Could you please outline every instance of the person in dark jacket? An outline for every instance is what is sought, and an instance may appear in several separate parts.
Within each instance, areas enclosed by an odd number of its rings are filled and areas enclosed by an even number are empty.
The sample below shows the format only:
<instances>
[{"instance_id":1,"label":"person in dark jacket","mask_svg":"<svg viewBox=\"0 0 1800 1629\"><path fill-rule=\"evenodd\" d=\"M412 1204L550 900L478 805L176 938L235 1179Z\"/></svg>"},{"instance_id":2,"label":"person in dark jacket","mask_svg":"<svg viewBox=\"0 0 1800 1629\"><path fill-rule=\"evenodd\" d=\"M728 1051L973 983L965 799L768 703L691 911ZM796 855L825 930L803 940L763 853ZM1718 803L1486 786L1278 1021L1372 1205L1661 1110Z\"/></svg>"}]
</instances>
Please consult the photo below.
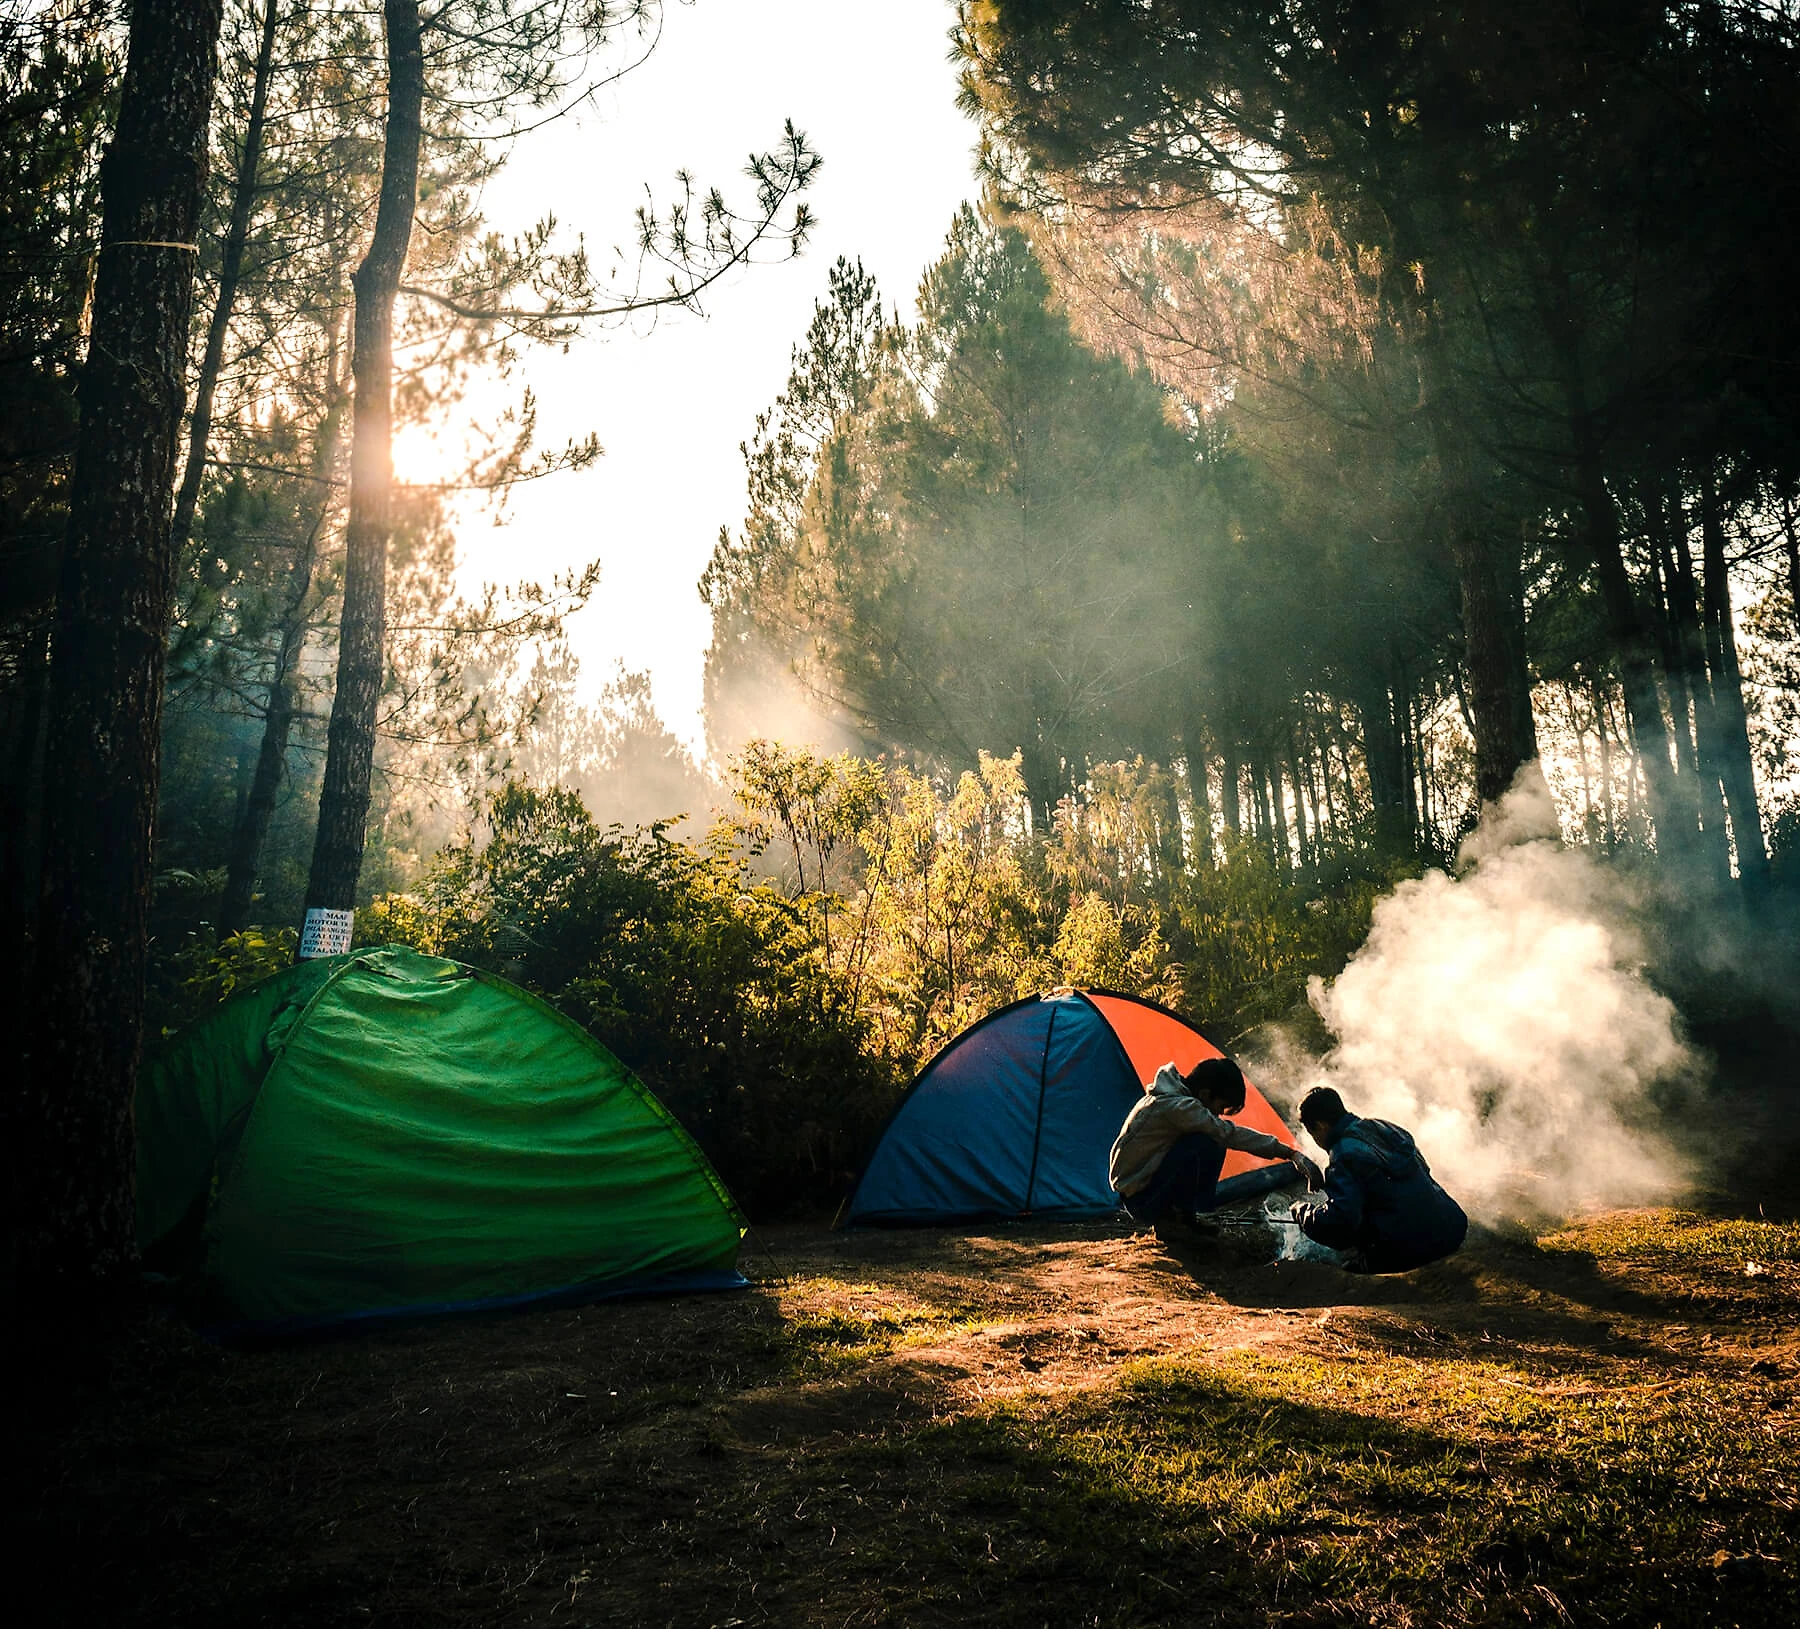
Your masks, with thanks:
<instances>
[{"instance_id":1,"label":"person in dark jacket","mask_svg":"<svg viewBox=\"0 0 1800 1629\"><path fill-rule=\"evenodd\" d=\"M1455 1253L1465 1239L1468 1219L1458 1203L1434 1180L1409 1131L1388 1122L1349 1114L1336 1090L1322 1086L1308 1093L1300 1107L1300 1118L1309 1135L1330 1154L1322 1199L1297 1201L1291 1211L1302 1232L1316 1243L1346 1252L1350 1269L1378 1273L1402 1272Z\"/></svg>"}]
</instances>

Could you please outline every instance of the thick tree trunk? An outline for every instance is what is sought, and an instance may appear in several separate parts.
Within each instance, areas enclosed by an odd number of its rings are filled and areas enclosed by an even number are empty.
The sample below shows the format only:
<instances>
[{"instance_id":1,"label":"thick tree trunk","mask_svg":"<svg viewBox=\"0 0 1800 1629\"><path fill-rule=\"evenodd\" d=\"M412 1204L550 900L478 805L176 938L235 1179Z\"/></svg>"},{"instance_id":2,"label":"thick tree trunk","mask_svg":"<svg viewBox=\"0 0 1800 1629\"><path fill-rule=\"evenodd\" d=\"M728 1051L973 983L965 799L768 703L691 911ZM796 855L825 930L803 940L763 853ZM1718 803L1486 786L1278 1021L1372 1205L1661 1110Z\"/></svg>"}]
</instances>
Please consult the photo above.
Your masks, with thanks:
<instances>
[{"instance_id":1,"label":"thick tree trunk","mask_svg":"<svg viewBox=\"0 0 1800 1629\"><path fill-rule=\"evenodd\" d=\"M43 720L49 673L49 616L39 616L25 630L19 644L18 686L14 714L6 723L10 738L5 745L4 783L0 790L0 900L8 914L7 941L15 944L22 936L21 927L33 920L37 896L36 813L41 801L41 780Z\"/></svg>"},{"instance_id":2,"label":"thick tree trunk","mask_svg":"<svg viewBox=\"0 0 1800 1629\"><path fill-rule=\"evenodd\" d=\"M1502 547L1468 524L1458 524L1451 544L1460 587L1467 703L1475 738L1476 791L1483 804L1498 799L1511 786L1520 768L1538 756L1523 639L1523 621L1516 547Z\"/></svg>"},{"instance_id":3,"label":"thick tree trunk","mask_svg":"<svg viewBox=\"0 0 1800 1629\"><path fill-rule=\"evenodd\" d=\"M1369 780L1373 815L1378 834L1387 842L1398 844L1406 842L1409 832L1405 799L1405 749L1400 723L1399 705L1394 692L1386 686L1375 686L1357 700L1362 717L1364 758Z\"/></svg>"},{"instance_id":4,"label":"thick tree trunk","mask_svg":"<svg viewBox=\"0 0 1800 1629\"><path fill-rule=\"evenodd\" d=\"M210 440L214 398L242 269L243 259L256 198L279 0L266 0L249 112L225 242L222 250L218 289L190 411L188 449L182 481L177 493L171 529L171 552L177 560L190 538Z\"/></svg>"},{"instance_id":5,"label":"thick tree trunk","mask_svg":"<svg viewBox=\"0 0 1800 1629\"><path fill-rule=\"evenodd\" d=\"M409 247L417 195L424 82L420 10L417 0L384 0L389 78L381 192L371 246L353 279L355 298L353 373L355 384L350 505L338 667L307 900L302 955L310 942L320 954L347 943L364 849L378 703L384 666L386 569L392 505L392 332L394 303Z\"/></svg>"},{"instance_id":6,"label":"thick tree trunk","mask_svg":"<svg viewBox=\"0 0 1800 1629\"><path fill-rule=\"evenodd\" d=\"M1418 356L1426 427L1443 494L1440 524L1459 583L1467 701L1475 744L1477 797L1484 803L1503 796L1523 766L1537 758L1525 640L1518 543L1497 544L1479 524L1479 455L1467 431L1468 415L1459 400L1455 366L1447 351L1445 323L1431 296L1399 294L1397 309L1409 324L1423 324ZM1386 97L1376 98L1368 128L1374 194L1381 202L1393 234L1394 265L1431 264L1430 239L1416 221L1408 168L1394 157Z\"/></svg>"},{"instance_id":7,"label":"thick tree trunk","mask_svg":"<svg viewBox=\"0 0 1800 1629\"><path fill-rule=\"evenodd\" d=\"M45 1294L68 1293L128 1271L135 1259L133 1096L142 1037L146 938L158 779L164 654L172 581L169 533L210 111L221 17L221 0L136 0L117 133L102 165L103 222L88 355L80 385L81 424L52 633L44 836L28 1081L12 1138L17 1259L21 1280Z\"/></svg>"},{"instance_id":8,"label":"thick tree trunk","mask_svg":"<svg viewBox=\"0 0 1800 1629\"><path fill-rule=\"evenodd\" d=\"M1740 877L1755 886L1767 881L1768 865L1747 731L1741 672L1736 650L1723 523L1716 489L1710 470L1704 478L1702 493L1702 527L1705 628L1713 697L1712 718L1718 733L1717 757L1730 815Z\"/></svg>"}]
</instances>

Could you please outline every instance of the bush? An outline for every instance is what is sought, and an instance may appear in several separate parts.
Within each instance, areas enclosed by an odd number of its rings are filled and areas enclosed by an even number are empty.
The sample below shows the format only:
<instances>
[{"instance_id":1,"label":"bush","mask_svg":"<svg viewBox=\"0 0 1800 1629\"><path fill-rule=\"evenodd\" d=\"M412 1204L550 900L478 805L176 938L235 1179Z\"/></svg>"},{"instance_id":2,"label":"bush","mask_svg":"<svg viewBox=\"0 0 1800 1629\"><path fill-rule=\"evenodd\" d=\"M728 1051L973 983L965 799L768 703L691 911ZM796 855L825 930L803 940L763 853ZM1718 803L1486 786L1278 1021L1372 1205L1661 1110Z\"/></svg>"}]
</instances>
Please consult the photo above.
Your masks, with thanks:
<instances>
[{"instance_id":1,"label":"bush","mask_svg":"<svg viewBox=\"0 0 1800 1629\"><path fill-rule=\"evenodd\" d=\"M415 895L384 898L358 915L361 941L397 941L500 973L551 1000L639 1073L694 1135L742 1204L764 1215L839 1197L899 1092L896 1074L870 1046L869 1025L826 966L806 908L767 884L752 884L741 862L717 845L702 850L669 839L661 824L634 832L598 827L574 793L510 785L491 801L487 841L466 841L442 852Z\"/></svg>"},{"instance_id":2,"label":"bush","mask_svg":"<svg viewBox=\"0 0 1800 1629\"><path fill-rule=\"evenodd\" d=\"M1366 935L1374 899L1419 866L1411 856L1385 857L1367 836L1296 871L1256 839L1228 836L1219 864L1186 866L1167 774L1143 763L1105 766L1083 797L1066 799L1048 836L1032 831L1017 761L982 757L979 768L945 785L896 766L753 743L735 769L737 813L698 845L671 839L666 822L633 831L598 825L575 792L509 784L486 805L483 830L440 851L414 892L386 896L358 913L358 943L400 942L500 973L551 1001L637 1071L694 1135L739 1199L756 1215L833 1204L844 1194L906 1083L943 1043L998 1005L1059 984L1114 987L1174 1006L1224 1045L1302 1003L1309 976L1335 974ZM289 961L294 935L253 930L219 944L200 926L157 968L157 1015L166 1029ZM181 884L198 899L207 878Z\"/></svg>"}]
</instances>

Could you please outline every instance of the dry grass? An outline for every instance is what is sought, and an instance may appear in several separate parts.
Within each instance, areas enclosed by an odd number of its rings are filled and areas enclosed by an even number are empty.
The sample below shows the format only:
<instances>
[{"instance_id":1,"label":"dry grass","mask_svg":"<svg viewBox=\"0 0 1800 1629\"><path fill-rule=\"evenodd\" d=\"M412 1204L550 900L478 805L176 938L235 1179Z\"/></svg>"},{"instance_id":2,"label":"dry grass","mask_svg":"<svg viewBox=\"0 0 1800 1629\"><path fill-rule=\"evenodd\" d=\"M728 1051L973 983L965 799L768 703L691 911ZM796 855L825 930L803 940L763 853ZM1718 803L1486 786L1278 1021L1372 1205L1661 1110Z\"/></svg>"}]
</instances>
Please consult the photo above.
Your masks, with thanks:
<instances>
[{"instance_id":1,"label":"dry grass","mask_svg":"<svg viewBox=\"0 0 1800 1629\"><path fill-rule=\"evenodd\" d=\"M1109 1225L891 1234L787 1230L746 1263L763 1275L748 1293L438 1323L263 1353L218 1351L164 1323L43 1383L24 1421L22 1545L54 1588L53 1622L184 1625L471 1624L1757 1624L1799 1620L1800 1227L1687 1213L1634 1213L1563 1229L1537 1245L1478 1240L1453 1263L1385 1282L1205 1248L1187 1257Z\"/></svg>"}]
</instances>

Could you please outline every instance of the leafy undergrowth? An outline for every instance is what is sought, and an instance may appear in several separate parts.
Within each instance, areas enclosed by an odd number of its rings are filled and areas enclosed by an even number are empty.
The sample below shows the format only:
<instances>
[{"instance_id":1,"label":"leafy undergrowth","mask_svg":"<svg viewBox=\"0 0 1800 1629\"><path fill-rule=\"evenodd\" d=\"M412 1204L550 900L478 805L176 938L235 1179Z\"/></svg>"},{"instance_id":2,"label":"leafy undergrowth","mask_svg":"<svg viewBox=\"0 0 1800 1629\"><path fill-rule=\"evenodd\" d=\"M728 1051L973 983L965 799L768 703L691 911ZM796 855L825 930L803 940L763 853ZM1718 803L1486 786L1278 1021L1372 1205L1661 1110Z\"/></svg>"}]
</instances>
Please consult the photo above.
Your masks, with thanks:
<instances>
[{"instance_id":1,"label":"leafy undergrowth","mask_svg":"<svg viewBox=\"0 0 1800 1629\"><path fill-rule=\"evenodd\" d=\"M1569 1228L1532 1245L1480 1239L1451 1264L1380 1282L1208 1245L1182 1255L1110 1224L891 1234L786 1230L750 1292L435 1323L260 1353L220 1351L162 1323L98 1358L59 1362L22 1414L20 1547L56 1592L50 1621L132 1624L1079 1625L1769 1625L1800 1620L1800 1346L1793 1226L1639 1212Z\"/></svg>"}]
</instances>

